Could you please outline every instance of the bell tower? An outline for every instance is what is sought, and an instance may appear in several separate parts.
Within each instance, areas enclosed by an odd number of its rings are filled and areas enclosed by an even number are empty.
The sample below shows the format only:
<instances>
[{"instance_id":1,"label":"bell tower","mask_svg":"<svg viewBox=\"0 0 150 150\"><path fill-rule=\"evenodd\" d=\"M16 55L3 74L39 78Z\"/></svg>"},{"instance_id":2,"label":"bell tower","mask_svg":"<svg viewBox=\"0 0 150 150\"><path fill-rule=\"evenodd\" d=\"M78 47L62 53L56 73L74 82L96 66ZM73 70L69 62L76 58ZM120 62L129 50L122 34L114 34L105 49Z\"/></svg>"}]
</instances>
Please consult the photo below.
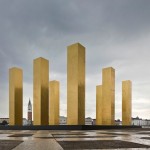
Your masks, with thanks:
<instances>
[{"instance_id":1,"label":"bell tower","mask_svg":"<svg viewBox=\"0 0 150 150\"><path fill-rule=\"evenodd\" d=\"M32 122L32 105L29 97L28 108L28 115L27 113L28 117L28 120L31 124Z\"/></svg>"}]
</instances>

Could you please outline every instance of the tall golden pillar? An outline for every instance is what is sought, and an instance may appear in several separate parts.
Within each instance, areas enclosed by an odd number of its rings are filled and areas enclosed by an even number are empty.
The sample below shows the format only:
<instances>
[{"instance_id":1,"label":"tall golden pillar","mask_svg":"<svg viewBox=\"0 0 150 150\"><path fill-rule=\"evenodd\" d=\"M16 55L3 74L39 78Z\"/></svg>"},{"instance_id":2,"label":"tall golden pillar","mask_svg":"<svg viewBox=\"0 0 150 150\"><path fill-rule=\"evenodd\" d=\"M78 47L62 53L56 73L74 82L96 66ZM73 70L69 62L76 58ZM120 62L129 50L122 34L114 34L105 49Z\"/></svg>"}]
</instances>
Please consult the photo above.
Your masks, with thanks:
<instances>
[{"instance_id":1,"label":"tall golden pillar","mask_svg":"<svg viewBox=\"0 0 150 150\"><path fill-rule=\"evenodd\" d=\"M122 125L131 125L132 109L132 82L129 80L125 81L122 81Z\"/></svg>"},{"instance_id":2,"label":"tall golden pillar","mask_svg":"<svg viewBox=\"0 0 150 150\"><path fill-rule=\"evenodd\" d=\"M49 84L49 112L50 110L49 117L49 125L59 125L59 82L57 81L50 81Z\"/></svg>"},{"instance_id":3,"label":"tall golden pillar","mask_svg":"<svg viewBox=\"0 0 150 150\"><path fill-rule=\"evenodd\" d=\"M16 68L15 67L10 69L9 70L9 124L12 125L22 125L23 111L23 73L22 69Z\"/></svg>"},{"instance_id":4,"label":"tall golden pillar","mask_svg":"<svg viewBox=\"0 0 150 150\"><path fill-rule=\"evenodd\" d=\"M78 43L68 46L67 55L67 124L70 125L84 125L85 123L85 47L80 44L81 43Z\"/></svg>"},{"instance_id":5,"label":"tall golden pillar","mask_svg":"<svg viewBox=\"0 0 150 150\"><path fill-rule=\"evenodd\" d=\"M102 121L103 125L114 125L115 117L115 69L114 69L111 67L107 68L104 68L102 71L102 99L103 107L102 112L103 116Z\"/></svg>"},{"instance_id":6,"label":"tall golden pillar","mask_svg":"<svg viewBox=\"0 0 150 150\"><path fill-rule=\"evenodd\" d=\"M49 113L48 109L49 103L48 104L49 98L49 61L41 57L34 60L34 66L33 71L34 69L33 76L33 111L34 121L34 125L48 125L49 119Z\"/></svg>"},{"instance_id":7,"label":"tall golden pillar","mask_svg":"<svg viewBox=\"0 0 150 150\"><path fill-rule=\"evenodd\" d=\"M96 85L96 125L102 125L102 85L98 85L97 87Z\"/></svg>"}]
</instances>

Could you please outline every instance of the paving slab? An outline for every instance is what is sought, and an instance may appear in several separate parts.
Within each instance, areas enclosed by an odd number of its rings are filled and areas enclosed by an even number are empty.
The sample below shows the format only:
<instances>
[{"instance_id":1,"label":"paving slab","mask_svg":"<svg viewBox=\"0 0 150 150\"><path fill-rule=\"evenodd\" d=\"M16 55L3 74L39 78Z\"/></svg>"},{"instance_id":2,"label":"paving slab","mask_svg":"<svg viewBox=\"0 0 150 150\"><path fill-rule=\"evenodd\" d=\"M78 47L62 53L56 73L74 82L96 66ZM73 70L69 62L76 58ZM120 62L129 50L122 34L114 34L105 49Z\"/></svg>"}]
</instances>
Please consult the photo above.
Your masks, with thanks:
<instances>
[{"instance_id":1,"label":"paving slab","mask_svg":"<svg viewBox=\"0 0 150 150\"><path fill-rule=\"evenodd\" d=\"M34 134L14 134L9 136L7 137L30 137Z\"/></svg>"},{"instance_id":2,"label":"paving slab","mask_svg":"<svg viewBox=\"0 0 150 150\"><path fill-rule=\"evenodd\" d=\"M17 146L24 141L10 140L0 140L0 150L11 150Z\"/></svg>"},{"instance_id":3,"label":"paving slab","mask_svg":"<svg viewBox=\"0 0 150 150\"><path fill-rule=\"evenodd\" d=\"M124 150L122 149L131 150L150 149L150 129L123 129L113 130L115 129L108 130L104 129L106 130L36 130L5 130L1 130L0 133L0 137L1 141L6 142L12 141L12 145L16 146L13 150L25 150L23 149L30 150L38 150L38 149L43 150L52 149L54 150L66 148L68 147L65 147L67 144L70 150L74 148L74 142L76 143L75 145L79 145L81 146L77 148L84 149L89 149L102 148L100 147L96 147L96 145L101 145L105 149L117 149ZM0 147L2 150L9 150L9 147L6 148L6 147L2 149L2 145L6 145L5 146L9 145L10 146L11 144L9 144L1 143ZM120 145L115 147L111 145ZM125 145L129 146L126 148L123 146ZM18 143L16 142L20 141L23 143ZM87 145L91 145L87 147L84 146Z\"/></svg>"},{"instance_id":4,"label":"paving slab","mask_svg":"<svg viewBox=\"0 0 150 150\"><path fill-rule=\"evenodd\" d=\"M64 150L79 149L109 149L116 148L114 149L123 148L150 148L150 146L145 145L141 144L133 143L134 142L129 142L117 140L98 140L94 141L59 141L59 144L62 146Z\"/></svg>"},{"instance_id":5,"label":"paving slab","mask_svg":"<svg viewBox=\"0 0 150 150\"><path fill-rule=\"evenodd\" d=\"M26 141L20 144L20 145L13 149L14 150L63 150L63 148L56 142L57 141L52 139L50 140L45 139L42 139L38 140Z\"/></svg>"}]
</instances>

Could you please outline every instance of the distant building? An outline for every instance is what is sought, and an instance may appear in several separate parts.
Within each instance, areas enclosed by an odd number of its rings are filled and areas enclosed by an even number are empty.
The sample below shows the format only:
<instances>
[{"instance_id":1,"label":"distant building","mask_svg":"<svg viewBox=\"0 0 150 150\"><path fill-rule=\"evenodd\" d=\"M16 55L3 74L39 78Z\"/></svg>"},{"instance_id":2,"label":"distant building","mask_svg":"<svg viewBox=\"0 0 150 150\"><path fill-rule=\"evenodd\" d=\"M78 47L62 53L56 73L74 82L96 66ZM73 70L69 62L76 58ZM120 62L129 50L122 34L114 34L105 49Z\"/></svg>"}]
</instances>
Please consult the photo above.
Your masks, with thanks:
<instances>
[{"instance_id":1,"label":"distant building","mask_svg":"<svg viewBox=\"0 0 150 150\"><path fill-rule=\"evenodd\" d=\"M144 126L142 127L146 126L150 126L150 120L146 119L139 118L138 115L136 118L132 118L132 120L131 125L136 126ZM115 120L115 125L122 125L122 120L121 122L118 118L118 120Z\"/></svg>"},{"instance_id":2,"label":"distant building","mask_svg":"<svg viewBox=\"0 0 150 150\"><path fill-rule=\"evenodd\" d=\"M93 119L93 125L96 125L96 119Z\"/></svg>"},{"instance_id":3,"label":"distant building","mask_svg":"<svg viewBox=\"0 0 150 150\"><path fill-rule=\"evenodd\" d=\"M116 119L118 120L115 120L115 125L122 125L122 121L120 119Z\"/></svg>"},{"instance_id":4,"label":"distant building","mask_svg":"<svg viewBox=\"0 0 150 150\"><path fill-rule=\"evenodd\" d=\"M93 125L93 119L91 117L87 117L86 119L85 117L85 125Z\"/></svg>"},{"instance_id":5,"label":"distant building","mask_svg":"<svg viewBox=\"0 0 150 150\"><path fill-rule=\"evenodd\" d=\"M0 123L2 126L2 124L5 120L8 124L9 126L9 118L0 118ZM28 120L25 118L23 118L23 126L29 125L28 124Z\"/></svg>"},{"instance_id":6,"label":"distant building","mask_svg":"<svg viewBox=\"0 0 150 150\"><path fill-rule=\"evenodd\" d=\"M115 125L122 125L122 120L121 122L119 118L118 120L115 120ZM96 119L93 119L93 125L96 125Z\"/></svg>"},{"instance_id":7,"label":"distant building","mask_svg":"<svg viewBox=\"0 0 150 150\"><path fill-rule=\"evenodd\" d=\"M25 126L29 125L29 121L25 118L23 118L23 126Z\"/></svg>"},{"instance_id":8,"label":"distant building","mask_svg":"<svg viewBox=\"0 0 150 150\"><path fill-rule=\"evenodd\" d=\"M132 122L131 125L136 126L141 126L145 127L150 126L150 120L148 119L144 119L137 117L136 118L132 118ZM115 120L115 125L122 125L122 121L119 119L117 120ZM93 125L96 125L96 119L93 119Z\"/></svg>"},{"instance_id":9,"label":"distant building","mask_svg":"<svg viewBox=\"0 0 150 150\"><path fill-rule=\"evenodd\" d=\"M60 123L58 124L63 125L67 125L67 117L61 116L60 115L59 121L60 119ZM87 117L86 119L85 117L85 125L93 125L93 119L91 117Z\"/></svg>"},{"instance_id":10,"label":"distant building","mask_svg":"<svg viewBox=\"0 0 150 150\"><path fill-rule=\"evenodd\" d=\"M60 116L59 119L59 124L62 125L66 125L67 123L67 118L63 116Z\"/></svg>"},{"instance_id":11,"label":"distant building","mask_svg":"<svg viewBox=\"0 0 150 150\"><path fill-rule=\"evenodd\" d=\"M132 125L138 126L142 126L142 118L140 118L137 116L136 118L132 118Z\"/></svg>"},{"instance_id":12,"label":"distant building","mask_svg":"<svg viewBox=\"0 0 150 150\"><path fill-rule=\"evenodd\" d=\"M132 118L132 123L131 125L135 126L150 127L150 120L148 119L144 119L137 117L136 118ZM30 115L32 114L30 113L28 113L28 119L24 118L23 119L23 126L33 125L32 124L32 117ZM87 117L86 119L85 117L85 125L96 125L96 119L92 119L91 117ZM60 123L58 124L63 125L67 125L67 117L62 116L61 115L59 119ZM0 125L6 125L8 124L9 126L9 118L0 118ZM119 119L117 120L115 120L115 125L122 125L122 121ZM31 102L29 100L29 102L28 106L32 106ZM28 109L29 111L33 109L29 109Z\"/></svg>"},{"instance_id":13,"label":"distant building","mask_svg":"<svg viewBox=\"0 0 150 150\"><path fill-rule=\"evenodd\" d=\"M3 122L7 122L8 125L9 123L9 118L0 118L0 123L2 126Z\"/></svg>"},{"instance_id":14,"label":"distant building","mask_svg":"<svg viewBox=\"0 0 150 150\"><path fill-rule=\"evenodd\" d=\"M140 118L137 116L136 118L132 118L132 125L143 126L150 126L150 120L148 119L144 119Z\"/></svg>"},{"instance_id":15,"label":"distant building","mask_svg":"<svg viewBox=\"0 0 150 150\"><path fill-rule=\"evenodd\" d=\"M32 105L30 100L29 98L28 106L28 110L27 114L28 124L26 125L32 125Z\"/></svg>"}]
</instances>

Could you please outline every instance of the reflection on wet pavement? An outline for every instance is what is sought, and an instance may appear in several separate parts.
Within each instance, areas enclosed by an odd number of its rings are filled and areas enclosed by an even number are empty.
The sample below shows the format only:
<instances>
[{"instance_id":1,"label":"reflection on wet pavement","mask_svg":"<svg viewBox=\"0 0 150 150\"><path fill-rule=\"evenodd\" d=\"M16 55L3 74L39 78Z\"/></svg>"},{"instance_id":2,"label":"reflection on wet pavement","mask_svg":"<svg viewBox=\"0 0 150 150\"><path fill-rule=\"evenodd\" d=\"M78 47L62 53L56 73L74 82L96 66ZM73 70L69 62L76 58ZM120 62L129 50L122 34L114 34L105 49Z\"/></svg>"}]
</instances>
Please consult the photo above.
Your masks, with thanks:
<instances>
[{"instance_id":1,"label":"reflection on wet pavement","mask_svg":"<svg viewBox=\"0 0 150 150\"><path fill-rule=\"evenodd\" d=\"M22 131L12 130L0 131L0 150L10 149L17 150L49 150L76 149L122 149L120 150L127 149L135 149L133 150L140 149L150 149L150 129L138 129L128 130L124 129L122 130L118 130L114 129L116 130L100 130L90 131L86 130L74 131L65 131L59 130L61 131L53 130L41 130L37 131L21 130ZM9 145L10 147L7 146Z\"/></svg>"}]
</instances>

